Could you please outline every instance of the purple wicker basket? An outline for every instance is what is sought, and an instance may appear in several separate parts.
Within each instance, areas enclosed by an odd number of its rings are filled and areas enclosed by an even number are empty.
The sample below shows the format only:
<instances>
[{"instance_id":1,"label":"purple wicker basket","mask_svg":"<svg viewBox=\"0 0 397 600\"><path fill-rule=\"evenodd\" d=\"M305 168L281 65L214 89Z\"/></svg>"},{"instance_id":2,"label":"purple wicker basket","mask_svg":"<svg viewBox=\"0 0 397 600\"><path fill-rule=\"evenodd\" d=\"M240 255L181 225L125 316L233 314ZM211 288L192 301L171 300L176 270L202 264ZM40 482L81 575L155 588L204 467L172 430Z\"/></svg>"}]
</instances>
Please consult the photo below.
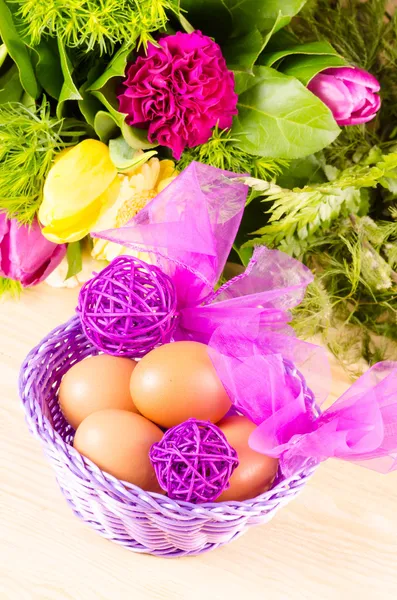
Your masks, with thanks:
<instances>
[{"instance_id":1,"label":"purple wicker basket","mask_svg":"<svg viewBox=\"0 0 397 600\"><path fill-rule=\"evenodd\" d=\"M208 503L199 505L174 501L162 495L146 492L136 486L122 482L102 471L89 460L80 455L72 446L74 431L63 417L58 402L58 390L62 377L73 364L97 352L83 333L78 316L74 318L51 332L39 345L32 349L22 365L20 377L20 393L29 427L32 433L40 438L46 454L53 466L58 482L65 497L75 513L103 536L136 552L172 557L198 554L220 546L240 536L251 526L268 522L278 510L295 497L315 470L316 465L309 461L291 477L286 480L279 474L272 489L255 498L241 502ZM286 370L303 381L306 400L317 414L313 396L299 372L290 364L286 362Z\"/></svg>"}]
</instances>

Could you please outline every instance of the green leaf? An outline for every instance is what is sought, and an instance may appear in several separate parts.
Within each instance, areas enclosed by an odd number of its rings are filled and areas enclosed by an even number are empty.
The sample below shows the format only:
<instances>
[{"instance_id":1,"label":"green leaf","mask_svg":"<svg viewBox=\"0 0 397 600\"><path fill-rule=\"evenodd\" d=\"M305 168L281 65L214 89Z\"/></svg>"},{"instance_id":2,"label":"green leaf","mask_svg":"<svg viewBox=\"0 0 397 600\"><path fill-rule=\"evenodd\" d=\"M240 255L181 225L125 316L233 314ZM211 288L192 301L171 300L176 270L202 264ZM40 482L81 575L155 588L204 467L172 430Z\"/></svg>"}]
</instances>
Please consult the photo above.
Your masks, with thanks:
<instances>
[{"instance_id":1,"label":"green leaf","mask_svg":"<svg viewBox=\"0 0 397 600\"><path fill-rule=\"evenodd\" d=\"M279 13L281 17L277 24L276 31L288 24L292 16L296 15L305 4L306 0L217 0L181 0L180 7L187 12L187 18L195 27L221 43L229 39L247 35L257 30L261 32L270 31Z\"/></svg>"},{"instance_id":2,"label":"green leaf","mask_svg":"<svg viewBox=\"0 0 397 600\"><path fill-rule=\"evenodd\" d=\"M295 160L290 163L288 168L284 170L282 174L277 179L277 183L280 187L290 189L316 183L322 183L327 180L324 173L322 162L317 157L317 155L309 155L307 157Z\"/></svg>"},{"instance_id":3,"label":"green leaf","mask_svg":"<svg viewBox=\"0 0 397 600\"><path fill-rule=\"evenodd\" d=\"M314 42L289 46L283 49L267 53L262 54L258 62L262 65L271 67L272 66L283 58L295 55L337 55L337 53L332 46L328 42L318 41L319 42Z\"/></svg>"},{"instance_id":4,"label":"green leaf","mask_svg":"<svg viewBox=\"0 0 397 600\"><path fill-rule=\"evenodd\" d=\"M8 54L7 48L5 44L1 44L0 47L0 69L3 64Z\"/></svg>"},{"instance_id":5,"label":"green leaf","mask_svg":"<svg viewBox=\"0 0 397 600\"><path fill-rule=\"evenodd\" d=\"M261 52L264 41L264 37L259 30L256 28L249 33L238 38L234 38L227 43L222 49L225 58L229 67L234 70L236 66L242 67L251 70Z\"/></svg>"},{"instance_id":6,"label":"green leaf","mask_svg":"<svg viewBox=\"0 0 397 600\"><path fill-rule=\"evenodd\" d=\"M127 125L125 121L123 121L121 127L121 131L123 136L125 140L132 148L146 150L157 147L159 145L157 142L153 143L149 142L147 138L147 131L139 128Z\"/></svg>"},{"instance_id":7,"label":"green leaf","mask_svg":"<svg viewBox=\"0 0 397 600\"><path fill-rule=\"evenodd\" d=\"M261 32L256 28L249 33L238 38L234 38L227 43L223 48L223 53L228 64L233 71L238 67L251 71L259 56L263 51L271 38L281 19L281 13L279 13L276 18L270 31L266 32Z\"/></svg>"},{"instance_id":8,"label":"green leaf","mask_svg":"<svg viewBox=\"0 0 397 600\"><path fill-rule=\"evenodd\" d=\"M102 142L108 143L109 139L117 136L119 132L119 126L115 121L112 115L104 111L98 111L95 116L93 125L96 133Z\"/></svg>"},{"instance_id":9,"label":"green leaf","mask_svg":"<svg viewBox=\"0 0 397 600\"><path fill-rule=\"evenodd\" d=\"M272 36L267 48L267 52L274 52L283 50L300 44L300 40L291 32L285 29L281 29L276 33Z\"/></svg>"},{"instance_id":10,"label":"green leaf","mask_svg":"<svg viewBox=\"0 0 397 600\"><path fill-rule=\"evenodd\" d=\"M98 91L92 90L92 95L96 97L107 109L108 113L120 129L125 140L132 148L139 149L149 149L158 146L158 144L148 142L146 130L127 125L125 122L126 115L117 111L117 101L116 94L117 80L112 78Z\"/></svg>"},{"instance_id":11,"label":"green leaf","mask_svg":"<svg viewBox=\"0 0 397 600\"><path fill-rule=\"evenodd\" d=\"M111 79L99 90L92 90L91 86L88 90L94 97L98 99L106 108L120 127L125 118L125 116L117 110L118 106L117 100L116 89L119 82L115 79Z\"/></svg>"},{"instance_id":12,"label":"green leaf","mask_svg":"<svg viewBox=\"0 0 397 600\"><path fill-rule=\"evenodd\" d=\"M44 90L52 97L58 100L60 96L64 79L61 65L61 61L56 41L50 38L46 39L42 38L41 43L33 48L33 59L35 63L35 70L37 78Z\"/></svg>"},{"instance_id":13,"label":"green leaf","mask_svg":"<svg viewBox=\"0 0 397 600\"><path fill-rule=\"evenodd\" d=\"M258 29L254 29L252 33L231 41L228 45L224 46L223 51L229 67L234 72L235 80L235 90L237 94L241 94L249 87L253 77L253 67L261 53L267 45L276 29L281 17L279 12L271 30L267 33L261 33Z\"/></svg>"},{"instance_id":14,"label":"green leaf","mask_svg":"<svg viewBox=\"0 0 397 600\"><path fill-rule=\"evenodd\" d=\"M117 111L117 103L116 92L117 80L111 78L100 91L91 91L92 95L96 97L107 109L107 114L110 115L113 120L121 130L124 138L131 147L137 149L149 149L158 146L158 143L150 143L147 138L147 131L142 129L127 125L125 122L126 115Z\"/></svg>"},{"instance_id":15,"label":"green leaf","mask_svg":"<svg viewBox=\"0 0 397 600\"><path fill-rule=\"evenodd\" d=\"M332 67L345 66L347 63L345 59L337 55L330 56L332 55L313 56L295 56L282 62L280 69L284 74L295 77L306 87L313 77L325 69Z\"/></svg>"},{"instance_id":16,"label":"green leaf","mask_svg":"<svg viewBox=\"0 0 397 600\"><path fill-rule=\"evenodd\" d=\"M239 95L246 91L251 86L254 79L254 75L252 70L248 69L236 68L232 68L234 74L235 84L235 92Z\"/></svg>"},{"instance_id":17,"label":"green leaf","mask_svg":"<svg viewBox=\"0 0 397 600\"><path fill-rule=\"evenodd\" d=\"M328 145L336 138L340 131L329 109L315 96L308 91L297 79L283 75L270 68L260 66L253 69L255 76L244 93L240 95L237 107L239 112L234 121L232 133L239 136L236 145L246 153L274 158L296 159L316 152Z\"/></svg>"},{"instance_id":18,"label":"green leaf","mask_svg":"<svg viewBox=\"0 0 397 600\"><path fill-rule=\"evenodd\" d=\"M235 251L239 258L243 266L247 267L250 260L251 260L253 253L253 247L239 247L235 244L233 244L233 250Z\"/></svg>"},{"instance_id":19,"label":"green leaf","mask_svg":"<svg viewBox=\"0 0 397 600\"><path fill-rule=\"evenodd\" d=\"M256 28L260 31L270 31L277 17L280 12L281 18L277 25L277 31L288 24L292 17L298 13L304 5L307 0L222 0L230 11L233 21L233 31L235 35L247 34Z\"/></svg>"},{"instance_id":20,"label":"green leaf","mask_svg":"<svg viewBox=\"0 0 397 600\"><path fill-rule=\"evenodd\" d=\"M128 60L134 47L130 44L125 43L114 56L113 58L105 70L88 88L89 91L100 91L109 81L109 80L115 77L124 77Z\"/></svg>"},{"instance_id":21,"label":"green leaf","mask_svg":"<svg viewBox=\"0 0 397 600\"><path fill-rule=\"evenodd\" d=\"M67 254L66 254L68 265L68 269L66 277L66 280L73 276L74 276L81 272L82 268L82 250L80 241L68 243L67 250Z\"/></svg>"},{"instance_id":22,"label":"green leaf","mask_svg":"<svg viewBox=\"0 0 397 600\"><path fill-rule=\"evenodd\" d=\"M186 33L191 33L195 31L195 29L190 23L183 15L181 12L178 15L179 22Z\"/></svg>"},{"instance_id":23,"label":"green leaf","mask_svg":"<svg viewBox=\"0 0 397 600\"><path fill-rule=\"evenodd\" d=\"M0 104L11 102L18 102L21 100L23 93L23 89L20 81L18 68L14 63L10 68L0 79Z\"/></svg>"},{"instance_id":24,"label":"green leaf","mask_svg":"<svg viewBox=\"0 0 397 600\"><path fill-rule=\"evenodd\" d=\"M132 148L125 140L122 136L109 140L109 144L110 158L118 170L119 171L123 171L142 166L146 162L153 156L157 154L157 152L153 150L148 152L143 153Z\"/></svg>"},{"instance_id":25,"label":"green leaf","mask_svg":"<svg viewBox=\"0 0 397 600\"><path fill-rule=\"evenodd\" d=\"M213 0L180 0L180 8L184 11L189 22L197 29L203 31L207 35L216 39L217 43L224 41L232 34L233 20L231 13L228 7L228 0L220 0L216 2Z\"/></svg>"},{"instance_id":26,"label":"green leaf","mask_svg":"<svg viewBox=\"0 0 397 600\"><path fill-rule=\"evenodd\" d=\"M326 68L346 65L347 61L335 51L329 42L321 41L303 44L287 45L287 47L267 53L262 53L258 60L258 64L270 67L277 65L277 69L285 74L295 77L301 81L306 86L314 76ZM279 48L282 37L276 36L279 38L276 44Z\"/></svg>"},{"instance_id":27,"label":"green leaf","mask_svg":"<svg viewBox=\"0 0 397 600\"><path fill-rule=\"evenodd\" d=\"M124 138L131 147L137 149L150 149L159 145L148 142L147 137L147 133L145 130L129 126L125 122L126 115L118 111L118 105L116 92L120 77L124 76L127 63L133 49L130 44L125 44L116 54L106 69L96 81L87 88L87 92L91 92L106 108L108 113L104 112L96 119L97 124L93 126L102 139L101 134L106 138L109 134L108 127L102 127L106 122L110 126L109 115L113 121L121 130Z\"/></svg>"},{"instance_id":28,"label":"green leaf","mask_svg":"<svg viewBox=\"0 0 397 600\"><path fill-rule=\"evenodd\" d=\"M57 117L62 119L64 108L64 102L72 100L82 100L82 97L74 83L72 78L73 68L72 64L67 55L66 50L60 37L58 39L58 46L61 64L61 68L64 80L60 94L57 109Z\"/></svg>"},{"instance_id":29,"label":"green leaf","mask_svg":"<svg viewBox=\"0 0 397 600\"><path fill-rule=\"evenodd\" d=\"M35 99L25 92L24 92L20 101L27 109L34 113L35 112L36 104Z\"/></svg>"},{"instance_id":30,"label":"green leaf","mask_svg":"<svg viewBox=\"0 0 397 600\"><path fill-rule=\"evenodd\" d=\"M33 97L37 98L39 94L39 88L27 47L17 32L13 19L12 13L7 6L4 0L0 0L0 35L7 48L8 52L18 67L21 84L25 91Z\"/></svg>"},{"instance_id":31,"label":"green leaf","mask_svg":"<svg viewBox=\"0 0 397 600\"><path fill-rule=\"evenodd\" d=\"M96 114L102 109L102 103L94 96L86 90L86 82L80 89L79 91L82 97L82 99L78 101L79 107L82 114L87 123L93 127L94 127L94 123Z\"/></svg>"},{"instance_id":32,"label":"green leaf","mask_svg":"<svg viewBox=\"0 0 397 600\"><path fill-rule=\"evenodd\" d=\"M94 127L95 114L102 109L102 104L99 99L92 94L88 89L92 83L92 82L96 80L99 74L98 71L98 67L94 67L88 74L87 79L84 83L80 88L79 91L82 97L82 99L78 101L79 107L81 112L88 124Z\"/></svg>"}]
</instances>

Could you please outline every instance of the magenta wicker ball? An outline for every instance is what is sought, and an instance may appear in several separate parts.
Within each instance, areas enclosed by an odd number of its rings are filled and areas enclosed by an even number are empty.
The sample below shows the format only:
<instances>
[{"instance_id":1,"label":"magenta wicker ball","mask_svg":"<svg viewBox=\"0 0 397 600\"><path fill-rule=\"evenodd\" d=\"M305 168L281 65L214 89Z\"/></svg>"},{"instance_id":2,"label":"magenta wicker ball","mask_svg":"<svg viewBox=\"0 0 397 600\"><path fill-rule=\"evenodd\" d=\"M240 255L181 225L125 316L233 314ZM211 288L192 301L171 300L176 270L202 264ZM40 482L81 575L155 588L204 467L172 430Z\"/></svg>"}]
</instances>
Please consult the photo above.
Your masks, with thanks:
<instances>
[{"instance_id":1,"label":"magenta wicker ball","mask_svg":"<svg viewBox=\"0 0 397 600\"><path fill-rule=\"evenodd\" d=\"M170 498L195 503L211 502L220 496L223 491L229 487L229 480L234 470L239 464L236 451L231 447L222 431L215 425L209 422L193 419L189 420L168 430L160 442L154 444L150 451L150 459L154 467L159 484L167 493Z\"/></svg>"},{"instance_id":2,"label":"magenta wicker ball","mask_svg":"<svg viewBox=\"0 0 397 600\"><path fill-rule=\"evenodd\" d=\"M138 358L143 356L160 344L169 342L176 325L177 316L177 301L175 289L172 280L156 266L148 264L134 257L125 255L116 258L102 271L84 284L80 292L77 310L79 314L84 332L97 349L111 355Z\"/></svg>"}]
</instances>

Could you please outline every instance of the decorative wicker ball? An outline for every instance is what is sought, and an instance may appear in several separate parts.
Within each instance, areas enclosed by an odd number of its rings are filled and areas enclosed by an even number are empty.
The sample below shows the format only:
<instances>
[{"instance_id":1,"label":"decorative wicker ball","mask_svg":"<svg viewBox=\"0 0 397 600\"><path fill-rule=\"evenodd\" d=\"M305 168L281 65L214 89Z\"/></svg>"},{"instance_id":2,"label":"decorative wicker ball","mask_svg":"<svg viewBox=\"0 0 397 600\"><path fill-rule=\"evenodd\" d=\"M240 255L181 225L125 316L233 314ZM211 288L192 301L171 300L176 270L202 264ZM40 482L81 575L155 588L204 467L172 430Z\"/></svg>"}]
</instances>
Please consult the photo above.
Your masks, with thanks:
<instances>
[{"instance_id":1,"label":"decorative wicker ball","mask_svg":"<svg viewBox=\"0 0 397 600\"><path fill-rule=\"evenodd\" d=\"M85 284L80 291L77 310L79 314L84 332L88 338L99 350L111 355L138 358L143 356L159 344L169 342L176 325L177 302L176 293L172 280L156 266L148 264L134 257L125 255L116 258L105 268Z\"/></svg>"},{"instance_id":2,"label":"decorative wicker ball","mask_svg":"<svg viewBox=\"0 0 397 600\"><path fill-rule=\"evenodd\" d=\"M215 425L210 422L193 419L189 420L170 429L165 433L161 441L152 446L149 455L160 485L167 493L170 498L196 503L211 502L220 496L223 491L229 487L229 480L233 472L239 463L236 451L231 447L222 431Z\"/></svg>"}]
</instances>

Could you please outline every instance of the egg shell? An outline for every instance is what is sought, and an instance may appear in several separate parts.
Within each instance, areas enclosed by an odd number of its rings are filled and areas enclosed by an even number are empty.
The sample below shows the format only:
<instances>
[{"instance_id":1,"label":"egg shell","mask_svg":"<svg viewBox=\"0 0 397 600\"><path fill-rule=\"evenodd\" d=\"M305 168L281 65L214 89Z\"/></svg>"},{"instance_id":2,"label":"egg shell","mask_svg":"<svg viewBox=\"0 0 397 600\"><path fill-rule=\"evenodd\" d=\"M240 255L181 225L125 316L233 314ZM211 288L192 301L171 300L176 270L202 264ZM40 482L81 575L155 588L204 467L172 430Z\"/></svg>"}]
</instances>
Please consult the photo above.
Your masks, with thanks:
<instances>
[{"instance_id":1,"label":"egg shell","mask_svg":"<svg viewBox=\"0 0 397 600\"><path fill-rule=\"evenodd\" d=\"M156 475L149 458L149 451L152 445L163 437L163 432L154 424L142 416L132 412L115 409L109 409L92 413L81 423L76 432L73 444L75 449L93 462L102 470L121 480L134 484L147 491L163 493L157 481Z\"/></svg>"},{"instance_id":2,"label":"egg shell","mask_svg":"<svg viewBox=\"0 0 397 600\"><path fill-rule=\"evenodd\" d=\"M163 345L153 350L141 359L132 374L130 388L133 401L140 413L162 427L169 428L185 421L190 418L209 421L216 423L227 413L231 405L230 400L217 374L208 354L207 345L186 340Z\"/></svg>"},{"instance_id":3,"label":"egg shell","mask_svg":"<svg viewBox=\"0 0 397 600\"><path fill-rule=\"evenodd\" d=\"M257 427L254 423L244 416L235 415L226 417L216 425L222 430L231 446L236 450L238 457L239 465L233 473L229 481L230 487L226 490L218 497L217 502L222 501L241 501L256 497L270 488L275 478L278 468L278 459L266 456L251 449L248 444L248 439L251 434Z\"/></svg>"},{"instance_id":4,"label":"egg shell","mask_svg":"<svg viewBox=\"0 0 397 600\"><path fill-rule=\"evenodd\" d=\"M134 412L138 412L132 400L129 387L131 375L137 363L131 359L103 354L85 359L72 366L62 379L59 392L59 401L61 409L68 423L75 429L89 415L96 411L111 408L126 410Z\"/></svg>"}]
</instances>

